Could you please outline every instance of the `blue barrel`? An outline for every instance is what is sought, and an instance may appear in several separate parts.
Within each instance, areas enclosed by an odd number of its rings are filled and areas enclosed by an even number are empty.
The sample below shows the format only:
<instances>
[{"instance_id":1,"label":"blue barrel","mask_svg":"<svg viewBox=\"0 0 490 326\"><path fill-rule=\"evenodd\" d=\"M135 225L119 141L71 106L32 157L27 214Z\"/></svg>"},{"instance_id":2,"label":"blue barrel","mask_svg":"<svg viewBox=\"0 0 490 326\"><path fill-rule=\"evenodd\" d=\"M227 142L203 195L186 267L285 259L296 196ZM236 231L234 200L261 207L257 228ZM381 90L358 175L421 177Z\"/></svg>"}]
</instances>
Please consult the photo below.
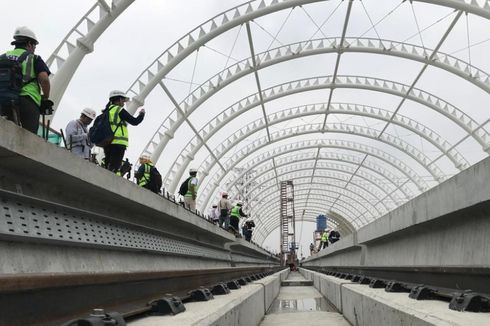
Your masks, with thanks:
<instances>
[{"instance_id":1,"label":"blue barrel","mask_svg":"<svg viewBox=\"0 0 490 326\"><path fill-rule=\"evenodd\" d=\"M324 215L318 215L316 219L317 226L316 230L319 231L323 231L327 226L327 217Z\"/></svg>"}]
</instances>

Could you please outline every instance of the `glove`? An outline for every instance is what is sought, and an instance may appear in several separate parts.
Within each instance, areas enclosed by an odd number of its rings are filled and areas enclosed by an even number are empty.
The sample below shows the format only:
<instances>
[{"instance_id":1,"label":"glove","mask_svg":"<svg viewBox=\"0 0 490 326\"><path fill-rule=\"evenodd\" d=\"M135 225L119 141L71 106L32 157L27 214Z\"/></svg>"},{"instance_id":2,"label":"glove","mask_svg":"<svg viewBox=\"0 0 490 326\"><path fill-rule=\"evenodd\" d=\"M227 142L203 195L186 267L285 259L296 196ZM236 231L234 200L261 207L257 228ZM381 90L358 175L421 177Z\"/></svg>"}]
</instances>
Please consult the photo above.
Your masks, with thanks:
<instances>
[{"instance_id":1,"label":"glove","mask_svg":"<svg viewBox=\"0 0 490 326\"><path fill-rule=\"evenodd\" d=\"M54 104L53 101L52 101L48 99L42 99L41 102L40 109L40 113L43 115L51 115L53 112L53 108L52 108Z\"/></svg>"}]
</instances>

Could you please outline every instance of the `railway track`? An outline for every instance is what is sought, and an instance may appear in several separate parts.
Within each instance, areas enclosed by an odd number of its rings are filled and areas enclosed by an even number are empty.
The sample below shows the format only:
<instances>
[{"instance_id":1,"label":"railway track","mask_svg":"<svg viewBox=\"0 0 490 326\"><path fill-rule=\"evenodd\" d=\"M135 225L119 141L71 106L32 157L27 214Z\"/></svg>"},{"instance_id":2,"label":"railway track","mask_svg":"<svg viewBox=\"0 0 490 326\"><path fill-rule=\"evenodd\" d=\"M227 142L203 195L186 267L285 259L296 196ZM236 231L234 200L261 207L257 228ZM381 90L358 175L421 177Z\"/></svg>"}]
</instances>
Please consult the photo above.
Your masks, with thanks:
<instances>
[{"instance_id":1,"label":"railway track","mask_svg":"<svg viewBox=\"0 0 490 326\"><path fill-rule=\"evenodd\" d=\"M164 313L162 305L174 300L176 303L204 299L200 297L209 292L222 290L240 283L244 285L248 282L265 277L279 270L281 268L257 267L248 267L244 268L225 268L201 270L190 270L151 272L105 273L39 274L0 276L0 326L34 325L38 326L69 325L99 325L87 323L79 324L79 321L91 314L99 315L103 311L118 311L118 318L133 319L152 313ZM148 303L161 299L155 302L153 307Z\"/></svg>"},{"instance_id":2,"label":"railway track","mask_svg":"<svg viewBox=\"0 0 490 326\"><path fill-rule=\"evenodd\" d=\"M453 310L481 312L490 312L490 270L486 268L448 267L347 267L343 266L315 267L308 266L307 269L350 281L368 285L373 288L384 288L386 292L408 292L410 297L417 300L440 300L449 302L449 308Z\"/></svg>"}]
</instances>

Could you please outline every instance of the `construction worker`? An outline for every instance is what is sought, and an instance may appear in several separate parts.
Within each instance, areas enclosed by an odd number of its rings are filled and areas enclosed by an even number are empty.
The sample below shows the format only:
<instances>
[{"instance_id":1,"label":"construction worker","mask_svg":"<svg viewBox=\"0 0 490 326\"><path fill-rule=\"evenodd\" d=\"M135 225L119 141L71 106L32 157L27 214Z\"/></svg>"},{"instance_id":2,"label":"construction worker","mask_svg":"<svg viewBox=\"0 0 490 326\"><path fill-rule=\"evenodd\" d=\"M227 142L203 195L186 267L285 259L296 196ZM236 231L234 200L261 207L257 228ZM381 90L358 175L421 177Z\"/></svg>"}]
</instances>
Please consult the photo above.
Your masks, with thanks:
<instances>
[{"instance_id":1,"label":"construction worker","mask_svg":"<svg viewBox=\"0 0 490 326\"><path fill-rule=\"evenodd\" d=\"M310 251L310 255L312 255L315 251L315 245L312 243L311 242L309 247Z\"/></svg>"},{"instance_id":2,"label":"construction worker","mask_svg":"<svg viewBox=\"0 0 490 326\"><path fill-rule=\"evenodd\" d=\"M153 164L149 156L145 154L139 158L140 166L135 174L137 181L138 185L142 187L150 190L155 193L160 193L160 189L162 185L162 179L160 174L157 169Z\"/></svg>"},{"instance_id":3,"label":"construction worker","mask_svg":"<svg viewBox=\"0 0 490 326\"><path fill-rule=\"evenodd\" d=\"M1 61L8 60L12 60L21 62L22 72L22 83L20 93L11 89L11 84L19 81L8 81L9 85L1 84L0 95L0 115L18 124L23 128L33 133L37 134L40 114L52 114L52 110L53 102L49 100L50 90L50 83L49 79L50 71L46 64L39 56L34 54L36 47L39 43L37 38L33 31L26 27L22 26L15 29L11 45L15 45L15 49L7 52L0 57ZM4 79L8 76L1 76Z\"/></svg>"},{"instance_id":4,"label":"construction worker","mask_svg":"<svg viewBox=\"0 0 490 326\"><path fill-rule=\"evenodd\" d=\"M254 222L252 219L248 218L245 222L242 227L242 232L244 236L246 241L250 242L252 237L253 229L255 226Z\"/></svg>"},{"instance_id":5,"label":"construction worker","mask_svg":"<svg viewBox=\"0 0 490 326\"><path fill-rule=\"evenodd\" d=\"M115 90L110 92L109 97L109 101L104 110L109 110L109 119L113 133L114 131L114 138L110 144L104 147L106 168L111 171L118 173L128 144L128 131L127 124L138 125L143 121L145 113L144 109L140 110L139 114L136 118L132 116L124 109L124 105L129 99L123 91Z\"/></svg>"},{"instance_id":6,"label":"construction worker","mask_svg":"<svg viewBox=\"0 0 490 326\"><path fill-rule=\"evenodd\" d=\"M329 234L328 241L332 244L340 240L340 233L334 229L332 229Z\"/></svg>"},{"instance_id":7,"label":"construction worker","mask_svg":"<svg viewBox=\"0 0 490 326\"><path fill-rule=\"evenodd\" d=\"M192 211L196 211L196 202L198 186L197 171L196 169L192 168L188 171L190 176L187 182L187 191L184 196L184 204L186 208Z\"/></svg>"},{"instance_id":8,"label":"construction worker","mask_svg":"<svg viewBox=\"0 0 490 326\"><path fill-rule=\"evenodd\" d=\"M132 164L130 163L128 158L126 158L122 163L121 167L120 168L120 175L123 177L127 176L126 177L128 180L131 179L131 174Z\"/></svg>"},{"instance_id":9,"label":"construction worker","mask_svg":"<svg viewBox=\"0 0 490 326\"><path fill-rule=\"evenodd\" d=\"M324 231L321 236L321 245L320 243L321 248L319 249L323 249L327 247L328 247L328 228L325 228Z\"/></svg>"},{"instance_id":10,"label":"construction worker","mask_svg":"<svg viewBox=\"0 0 490 326\"><path fill-rule=\"evenodd\" d=\"M68 143L68 148L71 152L80 157L89 161L90 157L90 151L93 145L90 142L88 135L88 127L95 118L97 113L92 109L88 108L84 108L82 111L79 119L70 121L67 125L65 129L67 139Z\"/></svg>"},{"instance_id":11,"label":"construction worker","mask_svg":"<svg viewBox=\"0 0 490 326\"><path fill-rule=\"evenodd\" d=\"M220 213L219 222L219 226L225 228L223 229L228 230L230 222L230 213L233 207L232 203L231 202L228 198L228 193L226 192L222 192L222 197L219 202L218 205Z\"/></svg>"},{"instance_id":12,"label":"construction worker","mask_svg":"<svg viewBox=\"0 0 490 326\"><path fill-rule=\"evenodd\" d=\"M243 202L237 202L235 206L231 209L230 216L230 228L233 233L238 236L239 236L239 221L240 217L244 217L245 218L249 216L242 211Z\"/></svg>"},{"instance_id":13,"label":"construction worker","mask_svg":"<svg viewBox=\"0 0 490 326\"><path fill-rule=\"evenodd\" d=\"M220 213L218 209L218 205L217 204L213 204L209 211L209 220L214 224L218 224L219 220Z\"/></svg>"}]
</instances>

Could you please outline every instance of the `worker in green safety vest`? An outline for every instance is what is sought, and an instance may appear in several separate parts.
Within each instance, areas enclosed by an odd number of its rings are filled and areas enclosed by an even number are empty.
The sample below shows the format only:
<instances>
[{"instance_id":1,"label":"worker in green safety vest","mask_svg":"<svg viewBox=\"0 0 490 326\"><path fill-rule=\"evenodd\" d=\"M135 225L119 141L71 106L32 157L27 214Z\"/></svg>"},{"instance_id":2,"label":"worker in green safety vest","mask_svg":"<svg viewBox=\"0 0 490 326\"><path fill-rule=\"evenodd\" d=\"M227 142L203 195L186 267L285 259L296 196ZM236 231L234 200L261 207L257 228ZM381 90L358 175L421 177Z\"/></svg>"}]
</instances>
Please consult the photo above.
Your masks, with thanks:
<instances>
[{"instance_id":1,"label":"worker in green safety vest","mask_svg":"<svg viewBox=\"0 0 490 326\"><path fill-rule=\"evenodd\" d=\"M231 209L230 216L230 228L232 232L233 233L238 236L240 235L239 232L239 221L240 217L244 217L245 218L249 216L242 211L243 202L237 202L235 206Z\"/></svg>"},{"instance_id":2,"label":"worker in green safety vest","mask_svg":"<svg viewBox=\"0 0 490 326\"><path fill-rule=\"evenodd\" d=\"M328 247L328 228L326 228L322 234L321 236L321 240L320 249L324 249L324 248Z\"/></svg>"},{"instance_id":3,"label":"worker in green safety vest","mask_svg":"<svg viewBox=\"0 0 490 326\"><path fill-rule=\"evenodd\" d=\"M149 155L144 154L139 158L140 166L135 174L137 181L138 185L142 187L150 190L155 193L159 193L162 185L162 179L160 174L157 169L154 165L149 156Z\"/></svg>"},{"instance_id":4,"label":"worker in green safety vest","mask_svg":"<svg viewBox=\"0 0 490 326\"><path fill-rule=\"evenodd\" d=\"M13 37L15 40L10 43L15 46L15 49L4 53L0 58L2 64L16 61L21 64L22 76L20 94L17 87L9 88L13 83L17 85L19 80L14 80L8 81L7 79L12 77L12 72L6 73L2 76L2 83L0 93L0 115L5 117L9 120L13 121L25 129L33 133L37 134L39 123L39 118L41 114L52 114L52 110L53 102L49 100L50 90L50 83L49 76L51 72L40 56L34 54L36 47L39 43L37 38L33 31L26 27L22 26L15 29ZM7 81L10 86L6 87Z\"/></svg>"},{"instance_id":5,"label":"worker in green safety vest","mask_svg":"<svg viewBox=\"0 0 490 326\"><path fill-rule=\"evenodd\" d=\"M104 147L106 169L118 173L120 169L124 155L129 142L128 131L127 124L138 125L143 121L145 113L144 109L140 110L139 114L136 118L131 115L124 109L124 105L129 99L123 91L115 90L110 92L109 97L109 101L104 110L109 110L109 120L111 128L114 133L114 138L110 144Z\"/></svg>"}]
</instances>

